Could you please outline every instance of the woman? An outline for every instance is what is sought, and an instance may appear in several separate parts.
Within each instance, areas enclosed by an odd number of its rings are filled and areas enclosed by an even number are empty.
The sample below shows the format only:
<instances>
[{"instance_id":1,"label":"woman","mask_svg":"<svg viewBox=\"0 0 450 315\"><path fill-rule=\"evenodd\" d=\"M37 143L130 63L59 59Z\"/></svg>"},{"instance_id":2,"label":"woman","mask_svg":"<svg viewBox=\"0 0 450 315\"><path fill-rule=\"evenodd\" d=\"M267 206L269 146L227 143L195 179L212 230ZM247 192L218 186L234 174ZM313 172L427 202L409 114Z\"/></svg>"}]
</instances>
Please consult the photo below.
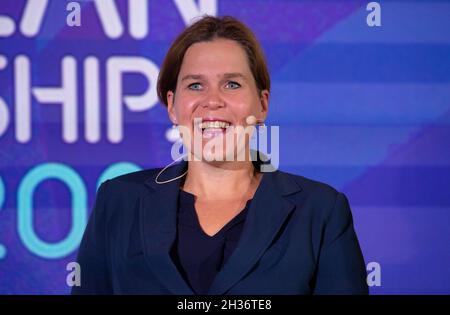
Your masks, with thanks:
<instances>
[{"instance_id":1,"label":"woman","mask_svg":"<svg viewBox=\"0 0 450 315\"><path fill-rule=\"evenodd\" d=\"M270 79L262 51L252 32L240 22L231 17L218 18L206 16L187 28L170 47L160 72L157 91L161 102L167 106L169 118L179 128L187 152L187 161L166 168L146 170L124 175L103 183L99 189L95 206L80 246L78 258L81 268L81 286L72 288L74 294L349 294L367 294L365 264L353 226L350 208L346 197L328 185L299 176L278 171L261 173L261 161L250 160L248 139L237 129L263 123L267 116L269 104ZM237 159L237 154L243 152L245 159ZM230 134L233 141L222 141Z\"/></svg>"}]
</instances>

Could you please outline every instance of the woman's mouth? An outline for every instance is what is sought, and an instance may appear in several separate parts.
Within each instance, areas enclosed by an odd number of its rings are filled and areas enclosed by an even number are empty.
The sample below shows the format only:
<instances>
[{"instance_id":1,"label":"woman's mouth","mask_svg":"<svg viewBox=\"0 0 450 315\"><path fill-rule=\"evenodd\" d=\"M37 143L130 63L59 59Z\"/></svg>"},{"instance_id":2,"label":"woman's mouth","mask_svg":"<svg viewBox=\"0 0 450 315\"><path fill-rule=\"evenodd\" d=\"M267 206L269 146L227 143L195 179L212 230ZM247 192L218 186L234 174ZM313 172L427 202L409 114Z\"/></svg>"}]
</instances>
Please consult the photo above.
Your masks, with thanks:
<instances>
[{"instance_id":1,"label":"woman's mouth","mask_svg":"<svg viewBox=\"0 0 450 315\"><path fill-rule=\"evenodd\" d=\"M201 130L203 138L212 138L220 135L224 135L229 127L232 126L230 122L221 120L206 120L208 121L203 121L198 124L198 128Z\"/></svg>"}]
</instances>

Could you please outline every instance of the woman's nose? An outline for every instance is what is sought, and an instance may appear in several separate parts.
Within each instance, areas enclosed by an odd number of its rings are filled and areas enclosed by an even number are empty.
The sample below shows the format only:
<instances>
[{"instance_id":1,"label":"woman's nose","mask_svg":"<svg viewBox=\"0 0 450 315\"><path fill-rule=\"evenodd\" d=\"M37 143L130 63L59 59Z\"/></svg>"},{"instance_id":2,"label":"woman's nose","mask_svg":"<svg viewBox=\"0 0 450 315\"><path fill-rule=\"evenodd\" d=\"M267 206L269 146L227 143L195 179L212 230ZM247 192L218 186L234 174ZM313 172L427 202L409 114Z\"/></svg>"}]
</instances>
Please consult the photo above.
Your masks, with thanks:
<instances>
[{"instance_id":1,"label":"woman's nose","mask_svg":"<svg viewBox=\"0 0 450 315\"><path fill-rule=\"evenodd\" d=\"M225 106L225 102L224 101L220 96L218 92L211 92L207 97L204 102L204 107L207 107L211 109L215 109L220 108Z\"/></svg>"}]
</instances>

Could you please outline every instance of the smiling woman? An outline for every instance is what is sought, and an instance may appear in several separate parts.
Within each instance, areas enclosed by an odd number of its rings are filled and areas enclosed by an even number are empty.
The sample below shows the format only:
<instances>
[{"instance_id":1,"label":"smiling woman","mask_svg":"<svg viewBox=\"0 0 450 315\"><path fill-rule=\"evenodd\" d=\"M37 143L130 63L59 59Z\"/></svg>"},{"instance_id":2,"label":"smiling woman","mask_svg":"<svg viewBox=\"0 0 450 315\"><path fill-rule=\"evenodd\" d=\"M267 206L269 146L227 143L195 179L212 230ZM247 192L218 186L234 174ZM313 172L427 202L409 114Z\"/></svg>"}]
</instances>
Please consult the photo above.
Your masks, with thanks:
<instances>
[{"instance_id":1,"label":"smiling woman","mask_svg":"<svg viewBox=\"0 0 450 315\"><path fill-rule=\"evenodd\" d=\"M170 120L182 130L181 134L189 159L173 166L130 173L105 182L98 191L96 203L80 247L78 258L81 268L81 286L72 289L74 294L279 294L367 294L365 264L353 226L351 211L346 196L328 185L300 176L279 171L263 172L261 159L251 159L249 140L238 131L265 122L269 107L270 79L263 52L253 33L241 22L230 16L220 17L204 16L181 33L169 49L159 75L157 91L161 102L166 106ZM223 148L221 155L210 151L212 142ZM224 137L242 141L223 142ZM244 152L244 159L237 159L238 152ZM196 133L200 135L200 139L191 136Z\"/></svg>"},{"instance_id":2,"label":"smiling woman","mask_svg":"<svg viewBox=\"0 0 450 315\"><path fill-rule=\"evenodd\" d=\"M157 87L159 99L167 106L171 121L185 131L183 135L187 148L196 148L193 128L197 128L205 142L200 139L201 155L196 158L211 160L212 152L207 148L224 149L222 155L216 153L215 157L231 156L234 160L248 145L248 141L235 141L230 145L223 141L227 134L234 135L233 139L244 137L238 133L238 126L247 126L248 117L254 117L254 124L263 122L267 117L270 87L270 78L262 50L255 37L250 30L235 19L226 17L219 24L214 17L206 17L186 30L176 39L168 53L162 66ZM212 141L219 145L206 145ZM189 150L193 155L198 151ZM197 118L198 124L194 123Z\"/></svg>"}]
</instances>

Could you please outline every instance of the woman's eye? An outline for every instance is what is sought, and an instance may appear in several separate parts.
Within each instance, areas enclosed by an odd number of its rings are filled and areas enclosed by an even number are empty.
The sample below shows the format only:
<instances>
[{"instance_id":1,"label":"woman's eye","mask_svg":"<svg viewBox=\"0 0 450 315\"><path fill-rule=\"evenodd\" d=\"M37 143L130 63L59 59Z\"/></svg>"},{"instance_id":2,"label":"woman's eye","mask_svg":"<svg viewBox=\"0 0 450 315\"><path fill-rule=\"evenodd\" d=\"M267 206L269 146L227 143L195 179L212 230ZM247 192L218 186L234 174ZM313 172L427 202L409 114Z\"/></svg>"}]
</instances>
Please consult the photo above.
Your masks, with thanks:
<instances>
[{"instance_id":1,"label":"woman's eye","mask_svg":"<svg viewBox=\"0 0 450 315\"><path fill-rule=\"evenodd\" d=\"M227 87L232 88L230 89L235 89L240 87L241 85L239 83L232 81L231 81L227 83Z\"/></svg>"},{"instance_id":2,"label":"woman's eye","mask_svg":"<svg viewBox=\"0 0 450 315\"><path fill-rule=\"evenodd\" d=\"M193 90L197 90L201 89L201 84L199 83L193 83L189 85L188 88Z\"/></svg>"}]
</instances>

